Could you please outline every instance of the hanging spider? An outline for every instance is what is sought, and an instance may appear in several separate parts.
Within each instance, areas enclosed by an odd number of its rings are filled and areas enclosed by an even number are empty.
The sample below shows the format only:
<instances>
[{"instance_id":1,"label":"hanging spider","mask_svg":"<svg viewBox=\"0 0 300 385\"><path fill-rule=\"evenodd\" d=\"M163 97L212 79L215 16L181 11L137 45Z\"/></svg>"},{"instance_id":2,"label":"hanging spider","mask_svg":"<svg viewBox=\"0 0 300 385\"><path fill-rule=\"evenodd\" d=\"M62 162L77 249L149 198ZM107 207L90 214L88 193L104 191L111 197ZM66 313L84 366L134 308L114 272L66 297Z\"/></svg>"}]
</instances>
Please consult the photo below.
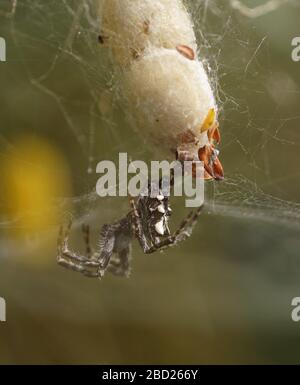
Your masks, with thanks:
<instances>
[{"instance_id":1,"label":"hanging spider","mask_svg":"<svg viewBox=\"0 0 300 385\"><path fill-rule=\"evenodd\" d=\"M98 39L101 45L110 49L118 73L122 75L121 94L124 108L134 129L150 144L154 145L169 153L170 148L180 162L191 161L196 168L196 163L202 161L204 165L204 180L224 180L223 168L218 157L219 152L216 148L221 139L218 120L218 108L202 56L198 57L199 51L190 15L181 0L166 1L162 0L137 0L133 1L101 0L99 4L101 19L101 34ZM100 248L95 252L91 252L89 228L85 226L84 231L87 247L87 256L82 256L69 250L68 241L71 222L65 231L61 228L58 245L58 263L90 277L102 277L107 270L117 275L128 275L132 240L136 236L145 254L149 254L177 244L190 236L202 208L190 213L172 236L167 225L170 214L169 198L160 191L155 198L141 195L135 200L131 199L131 211L122 219L112 224L102 226Z\"/></svg>"},{"instance_id":2,"label":"hanging spider","mask_svg":"<svg viewBox=\"0 0 300 385\"><path fill-rule=\"evenodd\" d=\"M174 246L191 236L193 229L202 210L203 206L194 211L190 212L187 217L183 220L176 232L171 235L168 225L168 221L172 211L169 205L169 197L163 195L160 189L159 194L154 198L148 196L140 195L135 202L134 198L130 200L131 210L124 218L111 224L102 226L101 237L97 250L93 253L90 243L90 231L89 226L83 225L82 228L86 245L86 256L81 255L69 249L68 243L72 220L65 229L61 226L58 241L57 260L58 264L69 269L79 272L88 277L97 278L102 278L106 271L118 276L129 276L130 272L131 246L133 238L137 238L144 253L149 254Z\"/></svg>"}]
</instances>

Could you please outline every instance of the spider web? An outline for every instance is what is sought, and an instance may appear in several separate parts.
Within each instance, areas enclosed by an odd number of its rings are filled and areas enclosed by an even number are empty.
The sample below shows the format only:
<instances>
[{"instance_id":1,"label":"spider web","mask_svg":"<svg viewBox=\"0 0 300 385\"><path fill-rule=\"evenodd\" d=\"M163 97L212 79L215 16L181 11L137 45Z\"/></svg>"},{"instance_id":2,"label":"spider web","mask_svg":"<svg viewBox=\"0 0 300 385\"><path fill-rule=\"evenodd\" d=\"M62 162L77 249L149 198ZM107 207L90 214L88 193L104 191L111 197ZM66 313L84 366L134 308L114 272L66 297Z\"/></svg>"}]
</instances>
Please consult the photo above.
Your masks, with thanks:
<instances>
[{"instance_id":1,"label":"spider web","mask_svg":"<svg viewBox=\"0 0 300 385\"><path fill-rule=\"evenodd\" d=\"M252 34L249 27L242 27L251 19L259 19L282 10L293 9L299 4L295 1L277 0L262 2L255 8L247 8L247 2L232 0L225 5L221 0L187 1L187 5L192 13L200 49L220 106L221 126L223 137L221 147L223 163L226 171L226 180L221 184L207 184L207 209L215 215L230 216L251 220L266 221L273 224L279 224L299 230L300 204L295 203L299 173L293 162L298 151L299 137L295 129L299 121L296 108L299 89L293 77L284 70L278 69L278 76L273 77L273 68L270 62L271 58L272 43L259 22L255 27L261 30ZM14 46L14 54L26 77L26 86L31 87L50 103L52 108L60 118L62 126L46 133L55 137L55 130L62 130L65 142L71 140L82 163L72 165L75 182L74 196L60 199L53 204L59 204L63 213L71 202L76 217L81 220L92 213L96 207L108 218L117 217L121 210L125 215L127 201L109 199L101 203L94 192L96 179L94 170L98 160L116 158L119 151L128 151L133 159L151 160L156 152L146 143L141 142L127 125L124 119L126 112L120 110L118 103L118 81L111 69L109 54L96 43L101 28L94 0L33 1L25 0L21 2L0 0L0 16L4 21L6 34ZM12 146L9 133L4 130L0 135L1 152ZM2 228L18 227L18 218L3 218L0 222ZM278 98L278 88L286 87L289 104ZM257 95L258 102L254 104L248 94ZM279 165L279 158L288 160ZM259 101L263 101L263 108Z\"/></svg>"},{"instance_id":2,"label":"spider web","mask_svg":"<svg viewBox=\"0 0 300 385\"><path fill-rule=\"evenodd\" d=\"M89 331L90 337L83 337L81 345L97 350L104 334L113 336L100 349L114 346L120 348L114 329L106 326L119 321L142 325L142 334L149 323L151 330L174 316L175 323L190 330L202 330L213 338L207 346L204 339L200 341L203 348L220 340L218 350L222 351L224 342L219 335L227 335L227 327L238 331L250 328L249 319L266 336L276 321L280 322L274 333L289 339L291 335L283 326L288 316L286 309L291 297L298 294L299 270L298 259L300 218L299 191L299 172L297 168L299 141L299 78L290 58L290 38L278 45L267 32L274 24L278 29L285 19L290 25L298 8L295 1L272 1L273 9L260 8L249 11L246 5L253 7L253 1L189 0L188 6L193 16L201 55L218 99L222 139L220 150L226 178L222 183L207 183L205 216L199 225L203 226L202 239L195 237L194 250L189 242L158 259L134 258L133 262L140 265L141 274L134 274L126 284L106 277L99 296L99 283L88 281L55 267L55 242L59 225L72 211L77 229L82 222L97 224L96 228L120 218L128 212L128 200L121 198L99 198L95 192L96 179L95 166L102 159L117 160L118 152L127 152L134 159L149 161L157 158L156 150L135 135L126 122L126 113L118 105L118 80L111 70L109 54L97 44L100 27L94 0L26 0L18 1L0 0L0 36L6 37L8 50L7 78L1 78L0 106L3 123L0 133L0 163L9 150L15 150L14 139L21 129L48 138L59 146L71 166L74 195L58 198L49 204L49 211L58 206L61 216L49 230L37 233L36 238L17 240L13 231L22 226L27 213L12 217L0 212L0 242L1 266L1 293L10 303L36 317L48 315L47 324L52 325L52 315L67 322L67 329L76 331L76 345L83 330L71 329L73 324L79 324ZM48 336L58 350L87 353L65 341L65 329L59 334L59 327ZM175 219L171 226L185 216L182 199L171 199ZM70 244L78 251L82 245L79 231L75 229ZM22 109L23 100L34 96L28 116ZM47 269L36 269L42 257L48 259ZM37 115L33 113L38 98L44 111ZM237 233L242 222L246 224L237 243ZM23 322L19 317L15 336ZM228 353L232 347L232 339L228 338ZM96 321L96 334L90 332ZM39 331L34 321L34 336ZM158 300L153 301L156 286ZM239 349L243 341L238 333ZM49 212L39 212L40 216L47 216ZM249 311L238 311L244 305ZM175 292L177 301L170 301ZM128 342L124 351L128 357ZM9 107L13 116L6 115ZM258 247L252 244L257 237ZM274 62L283 58L279 65ZM259 5L268 3L255 1Z\"/></svg>"}]
</instances>

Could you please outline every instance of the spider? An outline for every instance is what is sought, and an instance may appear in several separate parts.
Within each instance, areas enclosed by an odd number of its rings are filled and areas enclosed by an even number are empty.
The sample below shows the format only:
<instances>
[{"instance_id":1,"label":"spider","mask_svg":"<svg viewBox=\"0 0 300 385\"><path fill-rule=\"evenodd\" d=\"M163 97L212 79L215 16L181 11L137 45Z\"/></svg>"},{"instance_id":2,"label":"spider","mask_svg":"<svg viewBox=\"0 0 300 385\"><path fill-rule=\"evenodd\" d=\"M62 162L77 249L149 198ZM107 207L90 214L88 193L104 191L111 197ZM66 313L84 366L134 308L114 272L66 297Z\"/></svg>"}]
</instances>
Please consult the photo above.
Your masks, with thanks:
<instances>
[{"instance_id":1,"label":"spider","mask_svg":"<svg viewBox=\"0 0 300 385\"><path fill-rule=\"evenodd\" d=\"M65 230L62 225L59 232L58 242L57 259L58 264L66 268L79 272L88 277L95 278L102 278L107 271L115 275L128 277L130 273L131 245L135 236L137 238L142 249L145 254L150 254L176 245L191 236L193 229L202 210L203 206L201 206L196 210L190 212L182 222L177 230L171 235L168 225L168 221L172 211L169 205L169 197L163 195L160 189L158 195L154 198L148 196L140 195L136 201L132 198L130 200L131 210L124 218L111 224L106 224L102 227L100 241L98 245L98 250L93 252L90 243L90 227L84 224L82 228L86 245L86 256L81 255L69 249L68 241L72 223L71 219Z\"/></svg>"}]
</instances>

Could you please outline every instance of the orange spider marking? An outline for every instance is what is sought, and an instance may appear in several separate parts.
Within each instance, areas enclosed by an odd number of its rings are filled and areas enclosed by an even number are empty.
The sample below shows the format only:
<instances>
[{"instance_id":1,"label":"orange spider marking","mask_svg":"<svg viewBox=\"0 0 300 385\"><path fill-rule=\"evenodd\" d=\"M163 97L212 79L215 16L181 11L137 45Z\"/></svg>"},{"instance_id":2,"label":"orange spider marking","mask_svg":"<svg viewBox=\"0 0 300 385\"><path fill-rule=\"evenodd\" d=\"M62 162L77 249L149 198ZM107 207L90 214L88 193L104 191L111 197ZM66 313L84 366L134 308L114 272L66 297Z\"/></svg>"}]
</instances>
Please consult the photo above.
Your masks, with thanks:
<instances>
[{"instance_id":1,"label":"orange spider marking","mask_svg":"<svg viewBox=\"0 0 300 385\"><path fill-rule=\"evenodd\" d=\"M216 113L214 108L211 108L208 113L200 129L201 134L202 133L206 131L211 128L212 125L214 124L216 116Z\"/></svg>"},{"instance_id":2,"label":"orange spider marking","mask_svg":"<svg viewBox=\"0 0 300 385\"><path fill-rule=\"evenodd\" d=\"M218 158L218 153L215 149L213 145L207 145L198 150L199 160L204 162L204 167L208 175L212 178L216 180L223 180L224 178L224 173L223 168L219 159Z\"/></svg>"},{"instance_id":3,"label":"orange spider marking","mask_svg":"<svg viewBox=\"0 0 300 385\"><path fill-rule=\"evenodd\" d=\"M204 170L204 175L203 179L206 180L212 180L213 178L206 170L205 168ZM192 172L193 178L196 178L197 174L196 176L196 163L193 163L192 166Z\"/></svg>"},{"instance_id":4,"label":"orange spider marking","mask_svg":"<svg viewBox=\"0 0 300 385\"><path fill-rule=\"evenodd\" d=\"M216 123L208 130L208 138L210 142L215 141L216 143L220 143L221 139L221 135L219 129L219 125L220 124Z\"/></svg>"}]
</instances>

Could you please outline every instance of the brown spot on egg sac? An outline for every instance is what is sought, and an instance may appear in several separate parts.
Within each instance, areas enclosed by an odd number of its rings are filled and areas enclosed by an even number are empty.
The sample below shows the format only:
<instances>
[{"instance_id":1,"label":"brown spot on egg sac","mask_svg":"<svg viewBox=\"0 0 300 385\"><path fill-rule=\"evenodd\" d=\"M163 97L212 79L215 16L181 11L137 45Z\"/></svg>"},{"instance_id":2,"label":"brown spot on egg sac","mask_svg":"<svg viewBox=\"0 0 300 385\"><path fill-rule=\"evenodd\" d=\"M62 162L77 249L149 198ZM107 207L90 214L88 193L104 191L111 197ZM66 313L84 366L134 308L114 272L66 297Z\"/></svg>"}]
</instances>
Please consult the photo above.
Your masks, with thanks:
<instances>
[{"instance_id":1,"label":"brown spot on egg sac","mask_svg":"<svg viewBox=\"0 0 300 385\"><path fill-rule=\"evenodd\" d=\"M179 139L180 143L184 144L195 143L196 139L195 134L189 129L183 132L183 133L179 135Z\"/></svg>"},{"instance_id":2,"label":"brown spot on egg sac","mask_svg":"<svg viewBox=\"0 0 300 385\"><path fill-rule=\"evenodd\" d=\"M98 42L102 45L104 45L106 42L108 38L102 34L98 35Z\"/></svg>"},{"instance_id":3,"label":"brown spot on egg sac","mask_svg":"<svg viewBox=\"0 0 300 385\"><path fill-rule=\"evenodd\" d=\"M147 36L150 32L150 22L151 21L148 20L144 21L143 26L143 31Z\"/></svg>"},{"instance_id":4,"label":"brown spot on egg sac","mask_svg":"<svg viewBox=\"0 0 300 385\"><path fill-rule=\"evenodd\" d=\"M194 50L191 48L185 45L177 45L176 48L179 53L185 57L190 60L195 60L196 56Z\"/></svg>"}]
</instances>

